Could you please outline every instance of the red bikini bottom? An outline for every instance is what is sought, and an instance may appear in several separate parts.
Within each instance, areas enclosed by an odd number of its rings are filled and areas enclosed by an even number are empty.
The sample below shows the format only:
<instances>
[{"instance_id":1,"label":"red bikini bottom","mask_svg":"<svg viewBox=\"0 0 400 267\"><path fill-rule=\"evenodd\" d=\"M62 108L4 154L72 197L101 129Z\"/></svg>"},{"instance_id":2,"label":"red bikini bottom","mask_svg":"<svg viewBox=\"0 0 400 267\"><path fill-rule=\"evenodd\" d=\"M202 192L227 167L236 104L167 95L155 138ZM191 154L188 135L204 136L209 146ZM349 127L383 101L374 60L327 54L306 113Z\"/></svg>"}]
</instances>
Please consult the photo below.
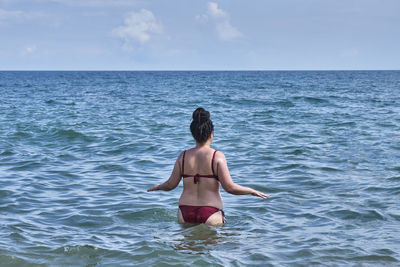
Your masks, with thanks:
<instances>
[{"instance_id":1,"label":"red bikini bottom","mask_svg":"<svg viewBox=\"0 0 400 267\"><path fill-rule=\"evenodd\" d=\"M219 211L221 211L223 216L223 223L225 223L225 217L223 211L217 208L210 206L198 206L180 205L179 207L181 211L184 221L188 223L205 223L210 216L215 213Z\"/></svg>"}]
</instances>

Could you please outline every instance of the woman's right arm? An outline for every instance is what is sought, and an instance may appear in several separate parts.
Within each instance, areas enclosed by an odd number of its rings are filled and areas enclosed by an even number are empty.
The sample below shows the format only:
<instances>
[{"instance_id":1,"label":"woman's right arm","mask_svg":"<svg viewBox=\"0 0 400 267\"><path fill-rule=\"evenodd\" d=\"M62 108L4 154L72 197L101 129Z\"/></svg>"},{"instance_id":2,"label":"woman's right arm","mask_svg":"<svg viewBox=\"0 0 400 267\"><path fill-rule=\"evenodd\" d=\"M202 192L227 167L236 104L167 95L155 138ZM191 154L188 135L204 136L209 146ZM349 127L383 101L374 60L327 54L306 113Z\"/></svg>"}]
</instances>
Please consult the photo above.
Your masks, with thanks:
<instances>
[{"instance_id":1,"label":"woman's right arm","mask_svg":"<svg viewBox=\"0 0 400 267\"><path fill-rule=\"evenodd\" d=\"M181 171L181 160L183 153L183 151L179 156L176 161L172 172L169 179L163 183L162 184L158 184L151 187L147 190L147 192L154 191L158 190L169 191L177 187L180 181L182 176Z\"/></svg>"},{"instance_id":2,"label":"woman's right arm","mask_svg":"<svg viewBox=\"0 0 400 267\"><path fill-rule=\"evenodd\" d=\"M220 183L224 190L231 194L237 195L241 195L252 194L252 195L260 197L264 199L270 196L261 192L248 187L245 187L234 183L230 175L226 159L223 153L219 151L218 151L216 155L217 168L218 176Z\"/></svg>"}]
</instances>

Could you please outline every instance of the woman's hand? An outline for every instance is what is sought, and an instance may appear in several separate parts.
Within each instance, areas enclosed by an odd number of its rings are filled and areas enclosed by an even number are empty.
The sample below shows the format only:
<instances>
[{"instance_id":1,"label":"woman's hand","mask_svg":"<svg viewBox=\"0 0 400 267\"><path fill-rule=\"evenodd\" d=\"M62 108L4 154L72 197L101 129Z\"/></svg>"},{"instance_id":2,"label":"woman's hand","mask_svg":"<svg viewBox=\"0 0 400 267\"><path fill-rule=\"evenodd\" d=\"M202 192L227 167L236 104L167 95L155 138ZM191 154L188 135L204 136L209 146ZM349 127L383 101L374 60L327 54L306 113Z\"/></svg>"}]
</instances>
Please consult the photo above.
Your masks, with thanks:
<instances>
[{"instance_id":1,"label":"woman's hand","mask_svg":"<svg viewBox=\"0 0 400 267\"><path fill-rule=\"evenodd\" d=\"M270 195L268 195L256 190L252 190L254 191L251 193L253 196L257 196L262 198L264 199L270 197Z\"/></svg>"},{"instance_id":2,"label":"woman's hand","mask_svg":"<svg viewBox=\"0 0 400 267\"><path fill-rule=\"evenodd\" d=\"M159 186L161 185L157 184L159 185L155 185L148 189L147 192L159 190Z\"/></svg>"}]
</instances>

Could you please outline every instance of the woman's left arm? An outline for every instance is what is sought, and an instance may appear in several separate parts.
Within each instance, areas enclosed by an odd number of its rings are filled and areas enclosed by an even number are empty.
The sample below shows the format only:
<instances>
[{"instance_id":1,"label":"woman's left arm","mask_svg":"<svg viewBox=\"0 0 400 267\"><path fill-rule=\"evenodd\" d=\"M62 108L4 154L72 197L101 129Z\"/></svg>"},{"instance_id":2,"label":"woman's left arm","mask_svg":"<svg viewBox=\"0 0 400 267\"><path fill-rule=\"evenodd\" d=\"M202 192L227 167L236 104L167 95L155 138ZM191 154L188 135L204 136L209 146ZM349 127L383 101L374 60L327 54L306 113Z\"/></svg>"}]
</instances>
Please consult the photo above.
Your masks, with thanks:
<instances>
[{"instance_id":1,"label":"woman's left arm","mask_svg":"<svg viewBox=\"0 0 400 267\"><path fill-rule=\"evenodd\" d=\"M148 189L147 192L159 190L168 191L175 189L178 185L181 179L181 176L180 159L182 155L182 152L181 154L177 159L176 161L172 172L171 175L168 180L161 184L155 185Z\"/></svg>"}]
</instances>

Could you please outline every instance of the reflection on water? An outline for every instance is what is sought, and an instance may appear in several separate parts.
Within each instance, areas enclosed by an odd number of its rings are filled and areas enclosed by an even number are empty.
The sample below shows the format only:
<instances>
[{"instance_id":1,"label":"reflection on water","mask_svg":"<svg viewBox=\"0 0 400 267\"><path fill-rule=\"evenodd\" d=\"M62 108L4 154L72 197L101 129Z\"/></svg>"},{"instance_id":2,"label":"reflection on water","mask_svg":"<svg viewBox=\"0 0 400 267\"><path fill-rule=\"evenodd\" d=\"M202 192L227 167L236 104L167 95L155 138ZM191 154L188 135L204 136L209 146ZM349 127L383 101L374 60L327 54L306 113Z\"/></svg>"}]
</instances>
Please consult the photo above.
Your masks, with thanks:
<instances>
[{"instance_id":1,"label":"reflection on water","mask_svg":"<svg viewBox=\"0 0 400 267\"><path fill-rule=\"evenodd\" d=\"M193 252L193 251L197 252L208 251L214 246L218 245L224 242L224 238L218 233L218 229L208 226L204 224L196 225L186 223L181 225L181 230L180 235L182 235L182 238L176 240L175 249L181 251L185 251L189 253Z\"/></svg>"}]
</instances>

